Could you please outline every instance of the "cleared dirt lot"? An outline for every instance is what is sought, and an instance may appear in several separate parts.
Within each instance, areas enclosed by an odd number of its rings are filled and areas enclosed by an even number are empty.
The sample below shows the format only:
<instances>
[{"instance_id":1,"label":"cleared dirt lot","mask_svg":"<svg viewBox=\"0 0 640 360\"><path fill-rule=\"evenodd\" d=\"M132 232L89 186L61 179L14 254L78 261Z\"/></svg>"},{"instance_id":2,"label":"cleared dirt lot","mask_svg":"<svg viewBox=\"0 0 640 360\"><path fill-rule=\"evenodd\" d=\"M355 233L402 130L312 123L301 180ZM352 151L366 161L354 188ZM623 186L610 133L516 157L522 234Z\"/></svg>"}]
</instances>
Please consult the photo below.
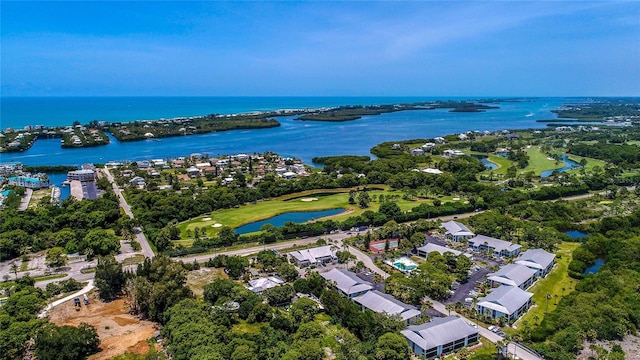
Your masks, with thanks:
<instances>
[{"instance_id":1,"label":"cleared dirt lot","mask_svg":"<svg viewBox=\"0 0 640 360\"><path fill-rule=\"evenodd\" d=\"M135 354L146 354L149 350L147 339L153 337L158 325L149 321L141 321L135 316L128 313L128 307L122 299L106 303L99 300L95 292L89 295L90 305L78 308L73 305L73 301L69 301L56 307L48 313L50 321L58 325L70 325L77 326L82 322L88 323L96 328L101 341L100 347L102 351L88 358L94 360L109 359L127 352Z\"/></svg>"}]
</instances>

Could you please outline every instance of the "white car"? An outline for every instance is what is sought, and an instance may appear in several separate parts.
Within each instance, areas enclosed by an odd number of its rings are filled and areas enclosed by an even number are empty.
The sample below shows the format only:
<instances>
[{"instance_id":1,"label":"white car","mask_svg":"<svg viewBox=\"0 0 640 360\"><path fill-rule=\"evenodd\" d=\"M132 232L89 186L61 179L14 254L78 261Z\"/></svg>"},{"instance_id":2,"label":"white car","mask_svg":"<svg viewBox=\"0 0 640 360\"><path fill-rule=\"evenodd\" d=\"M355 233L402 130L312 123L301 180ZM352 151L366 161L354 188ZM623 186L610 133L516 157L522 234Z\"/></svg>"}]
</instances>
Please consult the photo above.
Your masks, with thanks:
<instances>
[{"instance_id":1,"label":"white car","mask_svg":"<svg viewBox=\"0 0 640 360\"><path fill-rule=\"evenodd\" d=\"M495 326L490 326L489 325L488 330L494 332L496 328Z\"/></svg>"}]
</instances>

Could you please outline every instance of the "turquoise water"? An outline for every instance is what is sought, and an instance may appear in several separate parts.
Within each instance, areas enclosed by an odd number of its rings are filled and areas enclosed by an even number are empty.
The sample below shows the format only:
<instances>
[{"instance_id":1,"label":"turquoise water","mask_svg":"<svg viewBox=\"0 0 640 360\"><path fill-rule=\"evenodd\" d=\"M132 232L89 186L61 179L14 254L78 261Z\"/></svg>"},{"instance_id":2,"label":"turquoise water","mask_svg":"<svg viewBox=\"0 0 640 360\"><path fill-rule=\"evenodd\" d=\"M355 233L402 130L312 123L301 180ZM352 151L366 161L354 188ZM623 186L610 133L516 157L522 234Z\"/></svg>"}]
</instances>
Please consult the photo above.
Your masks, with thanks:
<instances>
[{"instance_id":1,"label":"turquoise water","mask_svg":"<svg viewBox=\"0 0 640 360\"><path fill-rule=\"evenodd\" d=\"M267 219L246 224L239 227L235 230L235 234L244 234L259 231L262 226L266 224L270 224L276 227L284 226L286 222L303 223L317 218L335 215L342 213L345 209L339 208L337 209L333 209L317 211L303 212L290 212L278 215L274 217Z\"/></svg>"},{"instance_id":2,"label":"turquoise water","mask_svg":"<svg viewBox=\"0 0 640 360\"><path fill-rule=\"evenodd\" d=\"M309 164L314 156L351 155L370 155L370 148L385 141L419 138L429 138L471 130L489 131L521 128L538 128L546 126L534 120L556 118L551 111L570 99L556 98L545 99L541 98L523 102L505 102L499 104L500 108L479 113L451 113L447 109L406 111L365 117L358 120L338 123L297 121L292 117L278 117L282 125L276 128L253 130L239 130L182 137L165 138L158 141L141 141L121 143L110 136L111 143L104 146L81 149L61 149L59 139L38 140L31 149L18 153L0 153L0 162L18 161L30 165L80 165L84 163L104 163L108 161L139 160L185 156L195 152L214 156L228 154L274 151L284 156L299 158ZM371 103L387 103L391 100L403 102L411 98L312 98L314 102L308 106L331 105L323 102L364 103L366 99ZM244 110L261 107L272 109L287 107L285 103L271 102L263 99L253 107L245 97L247 103ZM23 109L34 120L43 120L42 110ZM104 115L99 108L93 111L87 109L94 119L103 119ZM2 127L15 121L8 122L3 114ZM131 117L137 118L140 112L132 112ZM57 119L61 114L55 113L50 116ZM301 98L287 98L302 102ZM145 118L157 117L150 113ZM225 109L229 110L234 107L230 105ZM2 112L9 111L3 107ZM27 125L22 121L21 126Z\"/></svg>"},{"instance_id":3,"label":"turquoise water","mask_svg":"<svg viewBox=\"0 0 640 360\"><path fill-rule=\"evenodd\" d=\"M37 183L41 181L40 179L36 178L29 177L10 177L9 180L13 180L14 181L19 179L20 178L25 182L32 183Z\"/></svg>"},{"instance_id":4,"label":"turquoise water","mask_svg":"<svg viewBox=\"0 0 640 360\"><path fill-rule=\"evenodd\" d=\"M568 171L573 169L581 167L582 166L578 163L574 161L569 159L567 155L561 155L560 157L565 164L562 168L556 169L557 171L562 172ZM548 170L541 173L541 178L544 178L550 176L553 172L555 170Z\"/></svg>"},{"instance_id":5,"label":"turquoise water","mask_svg":"<svg viewBox=\"0 0 640 360\"><path fill-rule=\"evenodd\" d=\"M11 190L5 190L1 192L1 195L5 197L7 197L11 192Z\"/></svg>"},{"instance_id":6,"label":"turquoise water","mask_svg":"<svg viewBox=\"0 0 640 360\"><path fill-rule=\"evenodd\" d=\"M596 260L595 264L585 270L584 274L594 274L598 272L600 268L604 263L605 262L604 259L599 259L601 258L597 259Z\"/></svg>"},{"instance_id":7,"label":"turquoise water","mask_svg":"<svg viewBox=\"0 0 640 360\"><path fill-rule=\"evenodd\" d=\"M394 263L394 266L399 269L405 271L409 271L413 270L418 266L412 265L407 265L406 267L403 263L399 262L396 262L398 263Z\"/></svg>"},{"instance_id":8,"label":"turquoise water","mask_svg":"<svg viewBox=\"0 0 640 360\"><path fill-rule=\"evenodd\" d=\"M589 235L589 234L576 230L572 230L570 231L566 231L563 233L575 239L579 239L581 240L585 237Z\"/></svg>"},{"instance_id":9,"label":"turquoise water","mask_svg":"<svg viewBox=\"0 0 640 360\"><path fill-rule=\"evenodd\" d=\"M67 198L70 194L70 186L62 186L63 182L67 179L67 174L65 173L57 173L55 174L47 174L48 179L51 181L51 185L55 185L59 187L61 192L60 197L61 201Z\"/></svg>"}]
</instances>

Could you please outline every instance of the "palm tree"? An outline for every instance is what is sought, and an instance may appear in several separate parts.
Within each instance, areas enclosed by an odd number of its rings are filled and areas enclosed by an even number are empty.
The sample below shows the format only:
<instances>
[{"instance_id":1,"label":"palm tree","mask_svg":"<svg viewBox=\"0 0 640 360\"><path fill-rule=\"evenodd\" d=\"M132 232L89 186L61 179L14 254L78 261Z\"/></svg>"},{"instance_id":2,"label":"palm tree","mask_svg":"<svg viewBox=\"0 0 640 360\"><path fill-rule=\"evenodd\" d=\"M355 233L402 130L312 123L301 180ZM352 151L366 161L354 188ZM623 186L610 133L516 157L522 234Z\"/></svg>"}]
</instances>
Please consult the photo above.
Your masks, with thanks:
<instances>
[{"instance_id":1,"label":"palm tree","mask_svg":"<svg viewBox=\"0 0 640 360\"><path fill-rule=\"evenodd\" d=\"M495 343L495 344L498 350L497 355L497 359L500 359L501 355L506 355L505 346L506 348L507 344L504 340L500 340Z\"/></svg>"},{"instance_id":2,"label":"palm tree","mask_svg":"<svg viewBox=\"0 0 640 360\"><path fill-rule=\"evenodd\" d=\"M546 296L546 307L545 314L549 313L548 312L548 304L551 297L551 294L547 293Z\"/></svg>"},{"instance_id":3,"label":"palm tree","mask_svg":"<svg viewBox=\"0 0 640 360\"><path fill-rule=\"evenodd\" d=\"M484 314L486 318L490 318L492 311L491 313L491 309L485 308L484 313Z\"/></svg>"},{"instance_id":4,"label":"palm tree","mask_svg":"<svg viewBox=\"0 0 640 360\"><path fill-rule=\"evenodd\" d=\"M520 336L521 335L514 335L512 339L514 343L514 359L517 359L516 351L517 349L517 343L522 340Z\"/></svg>"},{"instance_id":5,"label":"palm tree","mask_svg":"<svg viewBox=\"0 0 640 360\"><path fill-rule=\"evenodd\" d=\"M537 326L539 321L539 317L538 315L534 315L533 317L535 325Z\"/></svg>"},{"instance_id":6,"label":"palm tree","mask_svg":"<svg viewBox=\"0 0 640 360\"><path fill-rule=\"evenodd\" d=\"M554 295L555 305L558 305L558 295L556 294Z\"/></svg>"},{"instance_id":7,"label":"palm tree","mask_svg":"<svg viewBox=\"0 0 640 360\"><path fill-rule=\"evenodd\" d=\"M451 310L453 310L453 305L451 304L447 304L445 307L446 310L448 310L448 316L451 316Z\"/></svg>"},{"instance_id":8,"label":"palm tree","mask_svg":"<svg viewBox=\"0 0 640 360\"><path fill-rule=\"evenodd\" d=\"M16 279L17 281L17 275L18 267L16 263L15 262L15 261L11 263L10 271L14 273Z\"/></svg>"},{"instance_id":9,"label":"palm tree","mask_svg":"<svg viewBox=\"0 0 640 360\"><path fill-rule=\"evenodd\" d=\"M564 297L564 293L566 289L565 287L562 287L561 291L562 289L562 297Z\"/></svg>"},{"instance_id":10,"label":"palm tree","mask_svg":"<svg viewBox=\"0 0 640 360\"><path fill-rule=\"evenodd\" d=\"M479 318L477 306L478 301L476 297L475 296L472 300L473 306L473 310L475 314L476 322L476 328L478 328L479 324Z\"/></svg>"}]
</instances>

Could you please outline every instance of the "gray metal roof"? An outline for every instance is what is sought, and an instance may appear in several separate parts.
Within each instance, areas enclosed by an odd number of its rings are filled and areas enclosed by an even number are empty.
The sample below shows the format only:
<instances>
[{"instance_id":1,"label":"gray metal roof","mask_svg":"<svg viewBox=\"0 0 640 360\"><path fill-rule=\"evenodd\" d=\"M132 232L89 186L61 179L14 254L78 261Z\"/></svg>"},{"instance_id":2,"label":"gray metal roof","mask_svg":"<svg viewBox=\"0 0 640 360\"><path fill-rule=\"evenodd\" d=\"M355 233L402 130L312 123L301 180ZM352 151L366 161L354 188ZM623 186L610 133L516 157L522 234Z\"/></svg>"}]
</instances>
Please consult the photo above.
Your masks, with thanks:
<instances>
[{"instance_id":1,"label":"gray metal roof","mask_svg":"<svg viewBox=\"0 0 640 360\"><path fill-rule=\"evenodd\" d=\"M503 285L493 290L492 290L490 294L483 298L479 299L478 305L507 314L512 314L529 300L534 295L514 286Z\"/></svg>"},{"instance_id":2,"label":"gray metal roof","mask_svg":"<svg viewBox=\"0 0 640 360\"><path fill-rule=\"evenodd\" d=\"M453 316L439 318L434 318L431 322L415 326L410 326L406 329L401 331L404 336L425 350L449 343L462 338L478 333L478 330L468 324L463 319Z\"/></svg>"},{"instance_id":3,"label":"gray metal roof","mask_svg":"<svg viewBox=\"0 0 640 360\"><path fill-rule=\"evenodd\" d=\"M385 313L389 315L400 315L404 321L406 320L420 315L420 311L416 309L416 307L404 303L387 294L382 293L376 290L373 290L354 298L353 301L377 313Z\"/></svg>"},{"instance_id":4,"label":"gray metal roof","mask_svg":"<svg viewBox=\"0 0 640 360\"><path fill-rule=\"evenodd\" d=\"M495 251L500 252L504 250L511 252L521 247L520 245L514 244L510 242L490 237L482 235L478 235L468 241L470 243L477 247L485 243L486 242L488 246L494 249Z\"/></svg>"},{"instance_id":5,"label":"gray metal roof","mask_svg":"<svg viewBox=\"0 0 640 360\"><path fill-rule=\"evenodd\" d=\"M307 261L311 263L317 262L317 259L328 258L335 256L331 249L332 245L324 246L291 252L290 254L299 261Z\"/></svg>"},{"instance_id":6,"label":"gray metal roof","mask_svg":"<svg viewBox=\"0 0 640 360\"><path fill-rule=\"evenodd\" d=\"M446 233L451 235L458 236L474 236L475 234L463 224L460 223L455 221L451 221L440 224L442 228L443 227L447 230Z\"/></svg>"},{"instance_id":7,"label":"gray metal roof","mask_svg":"<svg viewBox=\"0 0 640 360\"><path fill-rule=\"evenodd\" d=\"M516 286L520 286L536 274L537 271L530 268L526 266L518 264L509 264L504 266L497 271L493 273L488 274L488 279L494 281L502 283L506 285Z\"/></svg>"},{"instance_id":8,"label":"gray metal roof","mask_svg":"<svg viewBox=\"0 0 640 360\"><path fill-rule=\"evenodd\" d=\"M337 288L344 293L348 295L366 291L372 290L373 288L372 284L357 277L355 273L342 269L335 269L335 268L327 272L321 273L319 274L327 280L335 282Z\"/></svg>"},{"instance_id":9,"label":"gray metal roof","mask_svg":"<svg viewBox=\"0 0 640 360\"><path fill-rule=\"evenodd\" d=\"M263 291L283 284L284 280L274 276L272 276L265 278L261 278L249 281L249 288L252 292L259 293Z\"/></svg>"},{"instance_id":10,"label":"gray metal roof","mask_svg":"<svg viewBox=\"0 0 640 360\"><path fill-rule=\"evenodd\" d=\"M428 243L421 247L417 248L418 251L425 252L428 254L435 251L443 255L445 254L443 253L449 252L456 256L463 254L462 252L457 250L446 247L431 243ZM466 256L470 256L471 255L465 254Z\"/></svg>"},{"instance_id":11,"label":"gray metal roof","mask_svg":"<svg viewBox=\"0 0 640 360\"><path fill-rule=\"evenodd\" d=\"M542 249L530 249L521 254L516 260L515 263L523 265L532 268L541 270L546 268L554 261L555 255L546 251Z\"/></svg>"}]
</instances>

